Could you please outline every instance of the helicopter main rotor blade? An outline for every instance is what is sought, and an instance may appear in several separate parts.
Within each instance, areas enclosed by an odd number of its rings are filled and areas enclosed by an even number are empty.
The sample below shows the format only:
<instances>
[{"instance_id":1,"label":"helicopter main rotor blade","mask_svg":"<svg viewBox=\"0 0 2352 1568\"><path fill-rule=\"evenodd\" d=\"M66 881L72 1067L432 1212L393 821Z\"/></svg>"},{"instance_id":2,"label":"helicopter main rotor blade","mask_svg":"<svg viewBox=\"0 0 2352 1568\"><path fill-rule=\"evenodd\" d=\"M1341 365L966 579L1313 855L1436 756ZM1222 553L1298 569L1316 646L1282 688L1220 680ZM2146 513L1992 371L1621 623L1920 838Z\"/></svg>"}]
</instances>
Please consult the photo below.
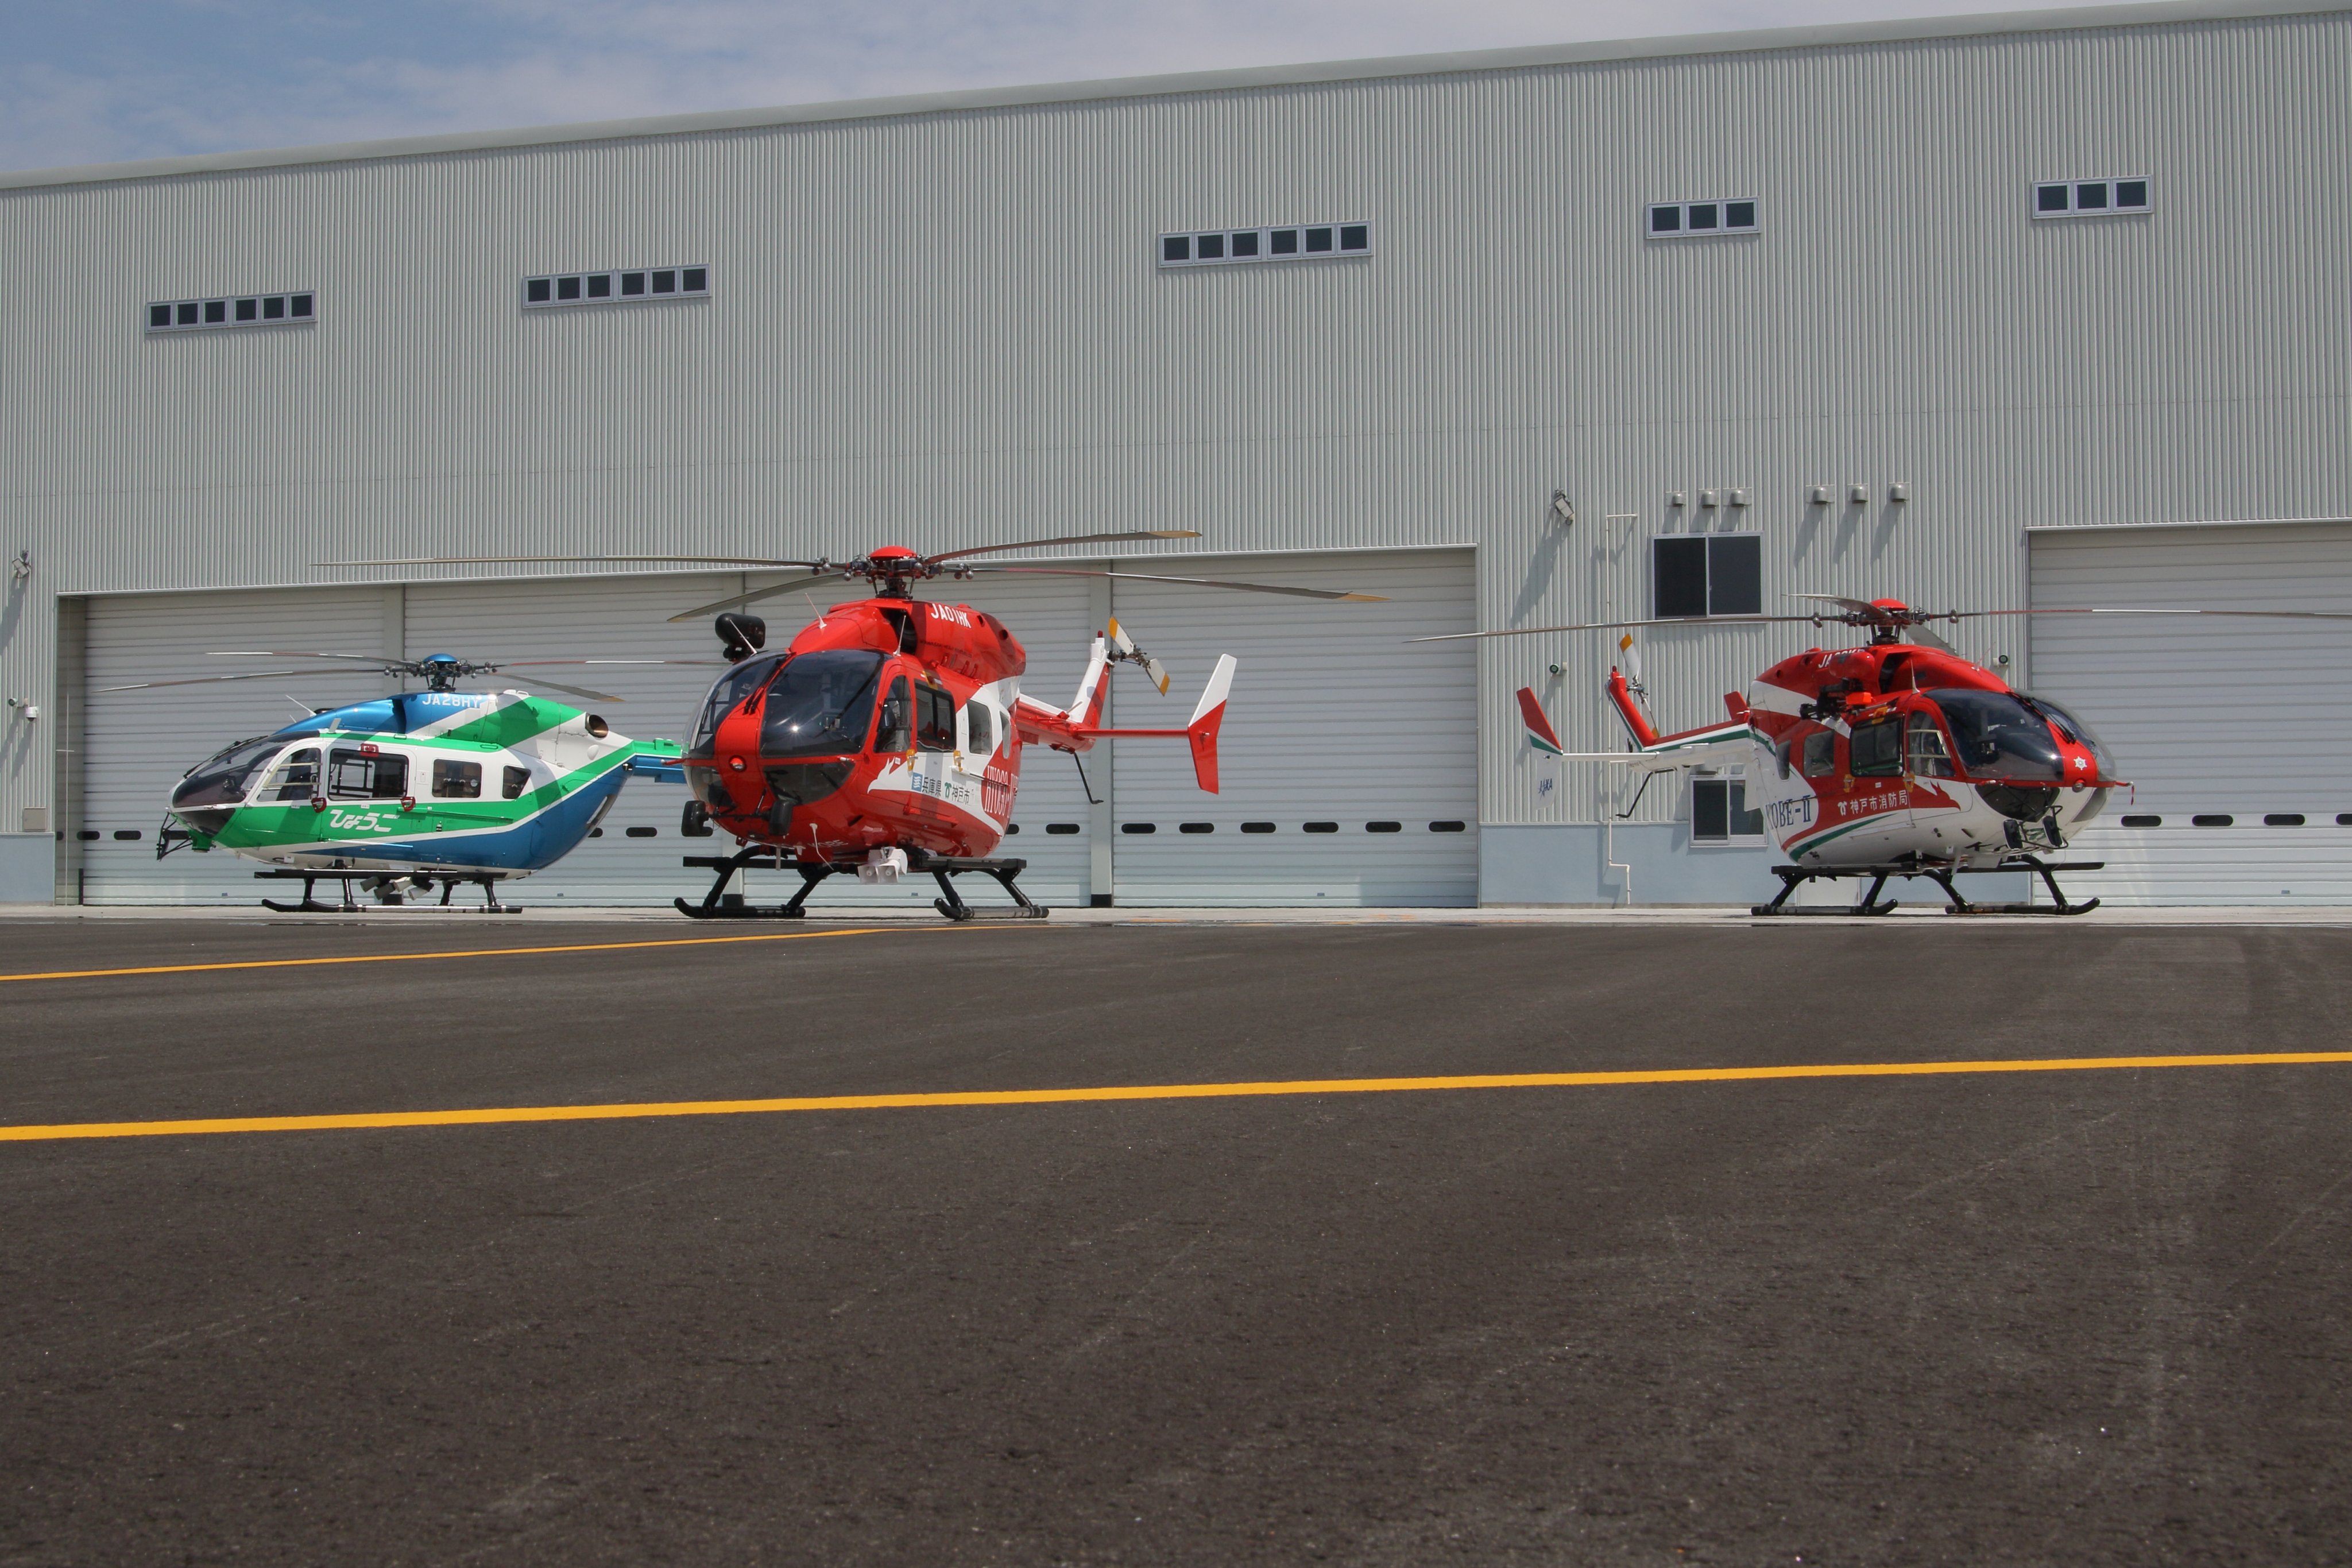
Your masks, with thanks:
<instances>
[{"instance_id":1,"label":"helicopter main rotor blade","mask_svg":"<svg viewBox=\"0 0 2352 1568\"><path fill-rule=\"evenodd\" d=\"M1914 642L1943 653L1958 656L1958 652L1952 643L1923 625L1912 625L1905 628L1905 633Z\"/></svg>"},{"instance_id":2,"label":"helicopter main rotor blade","mask_svg":"<svg viewBox=\"0 0 2352 1568\"><path fill-rule=\"evenodd\" d=\"M493 662L489 668L507 669L565 665L644 666L679 665L705 666L725 664L720 660L695 659L675 660L658 659L570 658Z\"/></svg>"},{"instance_id":3,"label":"helicopter main rotor blade","mask_svg":"<svg viewBox=\"0 0 2352 1568\"><path fill-rule=\"evenodd\" d=\"M1153 529L1111 532L1052 538L947 551L921 558L929 564L974 556L1043 547L1177 538L1192 538L1202 537L1196 529Z\"/></svg>"},{"instance_id":4,"label":"helicopter main rotor blade","mask_svg":"<svg viewBox=\"0 0 2352 1568\"><path fill-rule=\"evenodd\" d=\"M1819 601L1832 603L1852 613L1874 617L1888 616L1891 612L1867 601L1838 595L1816 593L1791 593L1784 596L1791 599Z\"/></svg>"},{"instance_id":5,"label":"helicopter main rotor blade","mask_svg":"<svg viewBox=\"0 0 2352 1568\"><path fill-rule=\"evenodd\" d=\"M1811 623L1818 618L1811 615L1772 616L1756 615L1682 618L1657 618L1423 636L1405 639L1410 643L1583 632L1592 630L1620 630L1653 627L1699 627L1785 623Z\"/></svg>"},{"instance_id":6,"label":"helicopter main rotor blade","mask_svg":"<svg viewBox=\"0 0 2352 1568\"><path fill-rule=\"evenodd\" d=\"M1954 617L1969 618L2054 614L2179 616L2340 621L2352 620L2352 612L2270 611L2173 608L2039 607L2028 609L1952 612Z\"/></svg>"},{"instance_id":7,"label":"helicopter main rotor blade","mask_svg":"<svg viewBox=\"0 0 2352 1568\"><path fill-rule=\"evenodd\" d=\"M271 651L212 651L206 656L227 657L308 658L345 660L383 666L388 666L405 663L382 654L358 654L354 653L275 650Z\"/></svg>"},{"instance_id":8,"label":"helicopter main rotor blade","mask_svg":"<svg viewBox=\"0 0 2352 1568\"><path fill-rule=\"evenodd\" d=\"M352 676L362 674L367 672L347 668L315 669L251 672L223 675L138 683L99 688L101 693L203 684L317 675Z\"/></svg>"},{"instance_id":9,"label":"helicopter main rotor blade","mask_svg":"<svg viewBox=\"0 0 2352 1568\"><path fill-rule=\"evenodd\" d=\"M1236 591L1254 591L1328 601L1386 602L1386 596L1287 586L1250 583L1143 573L977 563L968 570L1106 578L1152 581Z\"/></svg>"},{"instance_id":10,"label":"helicopter main rotor blade","mask_svg":"<svg viewBox=\"0 0 2352 1568\"><path fill-rule=\"evenodd\" d=\"M525 555L416 558L362 560L334 560L311 563L319 568L537 563L668 563L761 568L816 568L825 563L820 561L750 557L650 554L583 554L580 555Z\"/></svg>"},{"instance_id":11,"label":"helicopter main rotor blade","mask_svg":"<svg viewBox=\"0 0 2352 1568\"><path fill-rule=\"evenodd\" d=\"M617 695L557 682L538 676L517 677L528 685L545 688L600 702L619 703L627 700Z\"/></svg>"},{"instance_id":12,"label":"helicopter main rotor blade","mask_svg":"<svg viewBox=\"0 0 2352 1568\"><path fill-rule=\"evenodd\" d=\"M674 623L697 619L705 615L742 607L754 602L810 586L819 582L834 580L835 574L828 572L728 597L669 617L668 622Z\"/></svg>"}]
</instances>

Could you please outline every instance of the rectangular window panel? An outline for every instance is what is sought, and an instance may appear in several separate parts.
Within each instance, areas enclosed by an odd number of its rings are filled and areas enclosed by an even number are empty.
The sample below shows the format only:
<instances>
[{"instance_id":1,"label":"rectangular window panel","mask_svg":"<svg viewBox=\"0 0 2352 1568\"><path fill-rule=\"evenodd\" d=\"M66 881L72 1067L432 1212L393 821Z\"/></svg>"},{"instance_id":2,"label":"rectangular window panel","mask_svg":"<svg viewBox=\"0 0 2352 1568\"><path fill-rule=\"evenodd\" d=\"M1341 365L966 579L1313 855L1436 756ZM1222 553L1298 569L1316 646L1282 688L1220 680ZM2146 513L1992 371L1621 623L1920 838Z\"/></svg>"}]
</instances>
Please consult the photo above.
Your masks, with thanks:
<instances>
[{"instance_id":1,"label":"rectangular window panel","mask_svg":"<svg viewBox=\"0 0 2352 1568\"><path fill-rule=\"evenodd\" d=\"M642 302L657 297L669 298L707 298L709 293L709 267L699 266L655 269L632 269L564 277L527 278L523 282L522 302L527 308Z\"/></svg>"},{"instance_id":2,"label":"rectangular window panel","mask_svg":"<svg viewBox=\"0 0 2352 1568\"><path fill-rule=\"evenodd\" d=\"M1752 535L1707 536L1707 614L1721 616L1761 613L1761 536Z\"/></svg>"},{"instance_id":3,"label":"rectangular window panel","mask_svg":"<svg viewBox=\"0 0 2352 1568\"><path fill-rule=\"evenodd\" d=\"M1669 234L1681 232L1682 226L1682 209L1678 204L1654 205L1650 210L1650 227L1653 234Z\"/></svg>"},{"instance_id":4,"label":"rectangular window panel","mask_svg":"<svg viewBox=\"0 0 2352 1568\"><path fill-rule=\"evenodd\" d=\"M175 332L184 330L231 330L286 320L287 297L246 296L208 299L149 302L143 308L145 328L152 332ZM306 302L297 315L309 319L309 294L293 297Z\"/></svg>"},{"instance_id":5,"label":"rectangular window panel","mask_svg":"<svg viewBox=\"0 0 2352 1568\"><path fill-rule=\"evenodd\" d=\"M2032 214L2037 218L2100 218L2124 214L2146 213L2149 209L2150 182L2145 175L2119 178L2038 183L2033 186Z\"/></svg>"},{"instance_id":6,"label":"rectangular window panel","mask_svg":"<svg viewBox=\"0 0 2352 1568\"><path fill-rule=\"evenodd\" d=\"M1733 778L1727 783L1728 809L1732 837L1737 838L1763 838L1764 830L1762 810L1747 809L1744 779Z\"/></svg>"},{"instance_id":7,"label":"rectangular window panel","mask_svg":"<svg viewBox=\"0 0 2352 1568\"><path fill-rule=\"evenodd\" d=\"M1661 537L1653 540L1654 616L1663 619L1705 616L1707 612L1707 540L1703 537Z\"/></svg>"},{"instance_id":8,"label":"rectangular window panel","mask_svg":"<svg viewBox=\"0 0 2352 1568\"><path fill-rule=\"evenodd\" d=\"M313 314L313 297L306 293L289 296L289 319L310 319Z\"/></svg>"},{"instance_id":9,"label":"rectangular window panel","mask_svg":"<svg viewBox=\"0 0 2352 1568\"><path fill-rule=\"evenodd\" d=\"M1759 204L1754 197L1673 203L1653 204L1646 207L1647 234L1653 238L1685 238L1716 237L1729 234L1751 234L1759 231Z\"/></svg>"},{"instance_id":10,"label":"rectangular window panel","mask_svg":"<svg viewBox=\"0 0 2352 1568\"><path fill-rule=\"evenodd\" d=\"M1727 203L1725 206L1725 227L1731 230L1751 230L1757 227L1757 204L1751 201Z\"/></svg>"},{"instance_id":11,"label":"rectangular window panel","mask_svg":"<svg viewBox=\"0 0 2352 1568\"><path fill-rule=\"evenodd\" d=\"M1718 206L1711 203L1690 204L1687 209L1686 226L1692 232L1711 231L1718 227Z\"/></svg>"},{"instance_id":12,"label":"rectangular window panel","mask_svg":"<svg viewBox=\"0 0 2352 1568\"><path fill-rule=\"evenodd\" d=\"M1727 842L1731 833L1727 782L1720 779L1695 778L1692 782L1692 840L1696 842Z\"/></svg>"},{"instance_id":13,"label":"rectangular window panel","mask_svg":"<svg viewBox=\"0 0 2352 1568\"><path fill-rule=\"evenodd\" d=\"M1157 256L1160 267L1220 266L1350 256L1363 257L1371 252L1370 225L1365 222L1202 233L1164 234L1157 236Z\"/></svg>"},{"instance_id":14,"label":"rectangular window panel","mask_svg":"<svg viewBox=\"0 0 2352 1568\"><path fill-rule=\"evenodd\" d=\"M482 769L480 763L436 758L433 763L432 791L434 797L441 799L478 799L481 793Z\"/></svg>"}]
</instances>

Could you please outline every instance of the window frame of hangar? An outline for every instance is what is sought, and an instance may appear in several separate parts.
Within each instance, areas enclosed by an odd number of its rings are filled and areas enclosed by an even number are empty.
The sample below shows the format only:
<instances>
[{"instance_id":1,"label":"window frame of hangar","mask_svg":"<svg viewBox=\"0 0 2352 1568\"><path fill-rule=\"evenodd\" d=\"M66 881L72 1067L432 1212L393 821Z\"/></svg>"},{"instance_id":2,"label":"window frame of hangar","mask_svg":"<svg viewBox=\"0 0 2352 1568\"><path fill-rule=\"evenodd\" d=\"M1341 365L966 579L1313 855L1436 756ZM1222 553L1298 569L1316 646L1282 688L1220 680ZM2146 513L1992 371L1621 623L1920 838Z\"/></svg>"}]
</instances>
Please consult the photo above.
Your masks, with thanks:
<instances>
[{"instance_id":1,"label":"window frame of hangar","mask_svg":"<svg viewBox=\"0 0 2352 1568\"><path fill-rule=\"evenodd\" d=\"M1165 231L1155 236L1157 266L1162 270L1364 258L1375 254L1370 220L1359 219L1257 225L1254 227ZM1320 233L1330 242L1318 249L1311 242ZM1214 256L1201 254L1213 242L1218 252ZM1247 241L1247 254L1238 254L1241 241ZM1347 244L1351 235L1360 236L1360 244ZM1278 248L1284 240L1290 242L1287 249Z\"/></svg>"},{"instance_id":2,"label":"window frame of hangar","mask_svg":"<svg viewBox=\"0 0 2352 1568\"><path fill-rule=\"evenodd\" d=\"M151 300L145 305L144 331L150 335L173 335L182 333L316 325L319 290L309 288L270 290L166 300Z\"/></svg>"},{"instance_id":3,"label":"window frame of hangar","mask_svg":"<svg viewBox=\"0 0 2352 1568\"><path fill-rule=\"evenodd\" d=\"M1746 770L1740 767L1719 770L1692 770L1687 799L1690 810L1690 846L1703 849L1748 848L1769 842L1769 836L1763 825L1761 808L1748 804ZM1699 794L1709 788L1721 789L1725 832L1719 836L1701 836ZM1735 785L1740 791L1740 803L1735 810L1730 794ZM1743 819L1754 821L1754 832L1740 831Z\"/></svg>"},{"instance_id":4,"label":"window frame of hangar","mask_svg":"<svg viewBox=\"0 0 2352 1568\"><path fill-rule=\"evenodd\" d=\"M2028 185L2029 215L2033 221L2138 216L2152 214L2152 180L2147 175L2126 175L2036 180ZM2088 207L2079 205L2082 193L2095 186L2101 193L2102 205ZM2118 199L2125 186L2139 185L2141 200L2135 204L2125 204ZM2044 193L2054 192L2063 195L2065 204L2055 208L2043 206Z\"/></svg>"},{"instance_id":5,"label":"window frame of hangar","mask_svg":"<svg viewBox=\"0 0 2352 1568\"><path fill-rule=\"evenodd\" d=\"M1760 531L1714 533L1672 533L1653 535L1650 557L1650 607L1654 619L1700 621L1728 616L1761 614L1762 611L1763 536ZM1703 542L1705 558L1704 594L1706 607L1697 611L1669 611L1661 601L1660 555L1666 547L1689 545ZM1747 608L1716 606L1717 580L1717 561L1718 544L1727 548L1735 541L1742 541L1754 551L1752 581L1755 592L1753 606ZM1726 582L1727 591L1738 584Z\"/></svg>"},{"instance_id":6,"label":"window frame of hangar","mask_svg":"<svg viewBox=\"0 0 2352 1568\"><path fill-rule=\"evenodd\" d=\"M711 269L708 264L666 264L656 266L589 269L575 273L551 273L526 277L520 281L519 297L521 308L529 311L659 303L711 298ZM664 291L652 286L665 275L673 278L674 287ZM700 277L699 287L688 287L690 278ZM573 290L567 296L562 291L568 284ZM534 289L542 290L543 297L534 298ZM628 286L634 280L638 286L633 292Z\"/></svg>"},{"instance_id":7,"label":"window frame of hangar","mask_svg":"<svg viewBox=\"0 0 2352 1568\"><path fill-rule=\"evenodd\" d=\"M1732 237L1760 234L1760 202L1753 195L1696 199L1647 204L1643 210L1643 232L1646 239L1661 241ZM1694 210L1704 209L1719 221L1704 227L1694 227L1690 222ZM1736 225L1730 222L1732 209L1740 206L1748 208L1748 222ZM1659 227L1658 214L1675 213L1675 222L1670 227Z\"/></svg>"}]
</instances>

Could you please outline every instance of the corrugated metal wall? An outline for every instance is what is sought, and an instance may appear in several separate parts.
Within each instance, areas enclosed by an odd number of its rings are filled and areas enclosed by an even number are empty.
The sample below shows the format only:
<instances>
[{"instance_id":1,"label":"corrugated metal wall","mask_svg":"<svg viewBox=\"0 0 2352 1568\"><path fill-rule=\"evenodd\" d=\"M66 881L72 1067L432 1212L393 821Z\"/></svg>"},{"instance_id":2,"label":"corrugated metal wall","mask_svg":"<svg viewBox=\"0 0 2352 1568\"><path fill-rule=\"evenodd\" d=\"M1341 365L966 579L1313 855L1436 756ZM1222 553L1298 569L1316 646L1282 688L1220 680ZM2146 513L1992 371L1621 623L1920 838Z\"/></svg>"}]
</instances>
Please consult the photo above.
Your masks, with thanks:
<instances>
[{"instance_id":1,"label":"corrugated metal wall","mask_svg":"<svg viewBox=\"0 0 2352 1568\"><path fill-rule=\"evenodd\" d=\"M2352 95L2352 19L2338 14L1709 55L1028 106L0 193L0 361L6 549L31 549L37 575L0 607L0 684L50 693L56 594L355 580L309 563L342 555L654 549L850 552L890 540L939 547L1092 527L1195 526L1205 552L1475 545L1483 625L1540 624L1643 609L1650 534L1738 525L1765 535L1767 598L1809 590L1987 606L2024 602L2024 524L2328 514L2352 486L2343 260L2352 243L2338 168ZM1550 692L1571 747L1615 743L1597 698L1605 639L1495 643L1481 651L1482 819L1542 820L1507 697L1525 680ZM1367 260L1159 272L1150 246L1163 229L1340 217L1370 219L1378 253ZM1697 723L1765 661L1812 640L1803 629L1656 635L1646 656L1663 719ZM709 301L524 313L519 280L549 270L692 261L714 268ZM145 300L289 287L320 291L315 327L147 338ZM2025 216L2034 178L2123 174L2152 178L2151 216L2038 225ZM1646 202L1754 194L1761 235L1665 245L1643 238ZM49 749L0 739L0 826L52 798ZM1667 491L1746 486L1744 514L1667 508ZM1594 776L1571 769L1569 818L1595 817ZM1809 486L1854 481L1874 498L1809 506ZM1555 486L1575 499L1572 529L1546 521Z\"/></svg>"}]
</instances>

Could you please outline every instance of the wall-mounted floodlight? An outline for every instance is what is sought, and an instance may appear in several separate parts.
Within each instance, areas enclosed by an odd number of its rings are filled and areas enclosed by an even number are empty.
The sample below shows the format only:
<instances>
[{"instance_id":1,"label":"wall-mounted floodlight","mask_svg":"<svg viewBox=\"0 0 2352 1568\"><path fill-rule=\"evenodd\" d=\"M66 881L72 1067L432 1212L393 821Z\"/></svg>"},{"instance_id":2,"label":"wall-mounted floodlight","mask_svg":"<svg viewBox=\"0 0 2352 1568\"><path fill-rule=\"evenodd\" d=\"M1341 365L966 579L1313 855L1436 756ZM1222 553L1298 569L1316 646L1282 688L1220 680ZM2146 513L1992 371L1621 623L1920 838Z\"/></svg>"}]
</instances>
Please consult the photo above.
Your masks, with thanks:
<instances>
[{"instance_id":1,"label":"wall-mounted floodlight","mask_svg":"<svg viewBox=\"0 0 2352 1568\"><path fill-rule=\"evenodd\" d=\"M1827 485L1816 485L1811 488L1810 497L1812 505L1828 505L1832 499L1831 486Z\"/></svg>"},{"instance_id":2,"label":"wall-mounted floodlight","mask_svg":"<svg viewBox=\"0 0 2352 1568\"><path fill-rule=\"evenodd\" d=\"M1860 482L1855 482L1849 486L1849 501L1854 504L1865 504L1869 498L1868 486Z\"/></svg>"},{"instance_id":3,"label":"wall-mounted floodlight","mask_svg":"<svg viewBox=\"0 0 2352 1568\"><path fill-rule=\"evenodd\" d=\"M20 582L29 580L32 575L33 570L28 549L21 549L11 564L11 573L13 580Z\"/></svg>"},{"instance_id":4,"label":"wall-mounted floodlight","mask_svg":"<svg viewBox=\"0 0 2352 1568\"><path fill-rule=\"evenodd\" d=\"M1908 484L1898 482L1891 485L1889 488L1888 500L1894 503L1906 503L1908 498Z\"/></svg>"},{"instance_id":5,"label":"wall-mounted floodlight","mask_svg":"<svg viewBox=\"0 0 2352 1568\"><path fill-rule=\"evenodd\" d=\"M1550 502L1550 509L1561 526L1571 526L1575 519L1573 506L1564 491L1554 490Z\"/></svg>"}]
</instances>

